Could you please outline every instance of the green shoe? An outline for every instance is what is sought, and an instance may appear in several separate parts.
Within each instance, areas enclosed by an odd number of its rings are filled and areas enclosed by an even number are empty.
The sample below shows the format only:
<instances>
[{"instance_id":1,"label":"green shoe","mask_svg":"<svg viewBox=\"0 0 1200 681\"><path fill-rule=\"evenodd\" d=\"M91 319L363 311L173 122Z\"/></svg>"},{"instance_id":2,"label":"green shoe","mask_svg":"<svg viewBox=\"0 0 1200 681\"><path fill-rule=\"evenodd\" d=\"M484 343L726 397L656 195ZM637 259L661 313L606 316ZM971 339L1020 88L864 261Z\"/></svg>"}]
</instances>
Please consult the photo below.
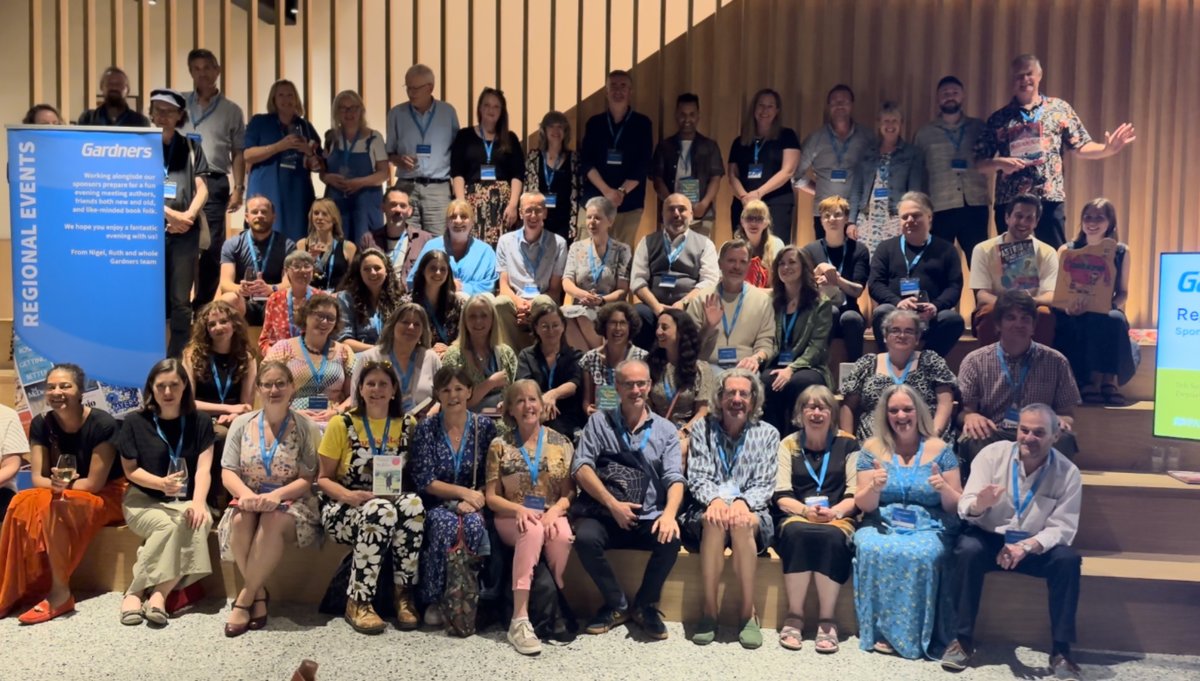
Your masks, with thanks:
<instances>
[{"instance_id":1,"label":"green shoe","mask_svg":"<svg viewBox=\"0 0 1200 681\"><path fill-rule=\"evenodd\" d=\"M739 641L744 648L749 649L756 649L762 646L763 642L763 638L760 627L755 618L752 617L745 622L739 633Z\"/></svg>"},{"instance_id":2,"label":"green shoe","mask_svg":"<svg viewBox=\"0 0 1200 681\"><path fill-rule=\"evenodd\" d=\"M691 639L697 645L707 645L711 643L715 640L717 629L717 622L711 618L703 617L697 624Z\"/></svg>"}]
</instances>

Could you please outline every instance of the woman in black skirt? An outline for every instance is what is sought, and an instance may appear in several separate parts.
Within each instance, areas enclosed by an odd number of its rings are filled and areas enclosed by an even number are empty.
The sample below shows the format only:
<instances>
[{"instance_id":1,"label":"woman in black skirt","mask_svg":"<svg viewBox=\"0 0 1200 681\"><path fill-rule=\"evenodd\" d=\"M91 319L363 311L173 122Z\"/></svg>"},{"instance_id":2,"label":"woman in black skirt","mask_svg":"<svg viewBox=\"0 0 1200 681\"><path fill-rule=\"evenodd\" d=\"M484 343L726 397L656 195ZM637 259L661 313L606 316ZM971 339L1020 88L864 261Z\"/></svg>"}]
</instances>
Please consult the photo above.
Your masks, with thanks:
<instances>
[{"instance_id":1,"label":"woman in black skirt","mask_svg":"<svg viewBox=\"0 0 1200 681\"><path fill-rule=\"evenodd\" d=\"M779 633L781 646L794 650L801 649L804 606L810 583L815 581L819 602L819 616L815 646L818 653L835 653L838 649L838 633L835 610L840 589L851 576L852 547L851 539L855 530L855 471L859 444L850 434L838 431L833 419L837 406L834 395L826 386L817 384L804 389L797 402L794 423L801 429L780 443L778 475L774 499L777 511L777 551L783 565L788 612Z\"/></svg>"}]
</instances>

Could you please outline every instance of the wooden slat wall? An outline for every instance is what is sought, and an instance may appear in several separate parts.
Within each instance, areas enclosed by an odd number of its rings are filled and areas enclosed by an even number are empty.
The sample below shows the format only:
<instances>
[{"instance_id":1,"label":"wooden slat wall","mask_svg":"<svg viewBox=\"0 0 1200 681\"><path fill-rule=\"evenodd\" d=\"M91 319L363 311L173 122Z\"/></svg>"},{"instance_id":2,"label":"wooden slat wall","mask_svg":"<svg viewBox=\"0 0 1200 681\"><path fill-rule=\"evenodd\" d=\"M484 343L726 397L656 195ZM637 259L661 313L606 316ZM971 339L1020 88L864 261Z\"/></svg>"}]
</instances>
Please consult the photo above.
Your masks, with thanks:
<instances>
[{"instance_id":1,"label":"wooden slat wall","mask_svg":"<svg viewBox=\"0 0 1200 681\"><path fill-rule=\"evenodd\" d=\"M1200 232L1192 218L1200 213L1200 167L1188 160L1200 157L1200 133L1191 122L1200 107L1200 0L870 0L512 0L300 0L296 26L269 27L228 0L169 0L150 7L135 0L25 0L7 27L4 41L29 56L26 75L6 89L27 95L9 98L6 120L17 120L32 98L57 104L70 119L93 104L103 60L116 62L130 73L139 103L165 77L173 87L188 89L184 56L199 41L224 59L223 89L250 114L262 112L272 76L296 80L310 118L321 131L329 126L331 97L342 88L361 88L370 123L382 129L389 106L404 100L403 73L415 58L436 70L438 94L456 107L463 125L474 124L477 91L489 85L505 90L513 129L533 142L540 117L553 107L566 112L577 136L587 117L602 110L605 68L631 68L635 79L635 107L652 118L658 135L672 133L675 95L691 89L702 97L702 129L726 149L739 129L747 95L762 87L773 86L784 95L784 121L803 135L821 124L824 94L833 83L848 82L857 91L857 119L869 126L882 99L901 101L910 132L933 115L933 87L939 77L952 72L967 83L967 112L982 117L1008 100L1007 62L1021 51L1038 53L1045 67L1044 92L1072 102L1096 138L1125 120L1136 124L1140 139L1118 157L1099 162L1069 161L1067 169L1071 224L1085 200L1105 195L1117 202L1122 232L1134 252L1129 313L1136 326L1153 324L1157 252L1200 249ZM811 239L810 202L803 197L798 205L799 241ZM727 236L728 189L722 192L718 240ZM0 300L0 315L11 315L11 295ZM81 78L63 62L85 63ZM649 213L641 229L653 228Z\"/></svg>"}]
</instances>

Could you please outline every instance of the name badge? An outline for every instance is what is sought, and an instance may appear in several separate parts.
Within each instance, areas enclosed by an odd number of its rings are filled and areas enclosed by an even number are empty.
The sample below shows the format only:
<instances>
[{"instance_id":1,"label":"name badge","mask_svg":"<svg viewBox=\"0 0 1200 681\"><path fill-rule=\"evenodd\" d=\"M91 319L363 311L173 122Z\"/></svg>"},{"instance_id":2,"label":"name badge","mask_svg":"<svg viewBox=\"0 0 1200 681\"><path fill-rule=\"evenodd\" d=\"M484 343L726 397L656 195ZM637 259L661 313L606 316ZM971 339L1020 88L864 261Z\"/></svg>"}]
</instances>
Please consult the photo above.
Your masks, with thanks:
<instances>
[{"instance_id":1,"label":"name badge","mask_svg":"<svg viewBox=\"0 0 1200 681\"><path fill-rule=\"evenodd\" d=\"M731 502L741 496L741 491L737 483L732 480L727 480L718 488L718 496L727 502Z\"/></svg>"},{"instance_id":2,"label":"name badge","mask_svg":"<svg viewBox=\"0 0 1200 681\"><path fill-rule=\"evenodd\" d=\"M192 141L197 144L200 144L202 141L202 137L200 133L196 132L186 133L186 138Z\"/></svg>"},{"instance_id":3,"label":"name badge","mask_svg":"<svg viewBox=\"0 0 1200 681\"><path fill-rule=\"evenodd\" d=\"M282 486L278 484L273 484L265 482L261 482L258 486L258 494L264 494L275 491Z\"/></svg>"},{"instance_id":4,"label":"name badge","mask_svg":"<svg viewBox=\"0 0 1200 681\"><path fill-rule=\"evenodd\" d=\"M666 289L672 289L676 288L678 281L678 277L675 275L662 275L659 281L660 287Z\"/></svg>"},{"instance_id":5,"label":"name badge","mask_svg":"<svg viewBox=\"0 0 1200 681\"><path fill-rule=\"evenodd\" d=\"M878 187L873 190L873 198L878 199L886 199L890 198L890 192L889 188L885 187Z\"/></svg>"},{"instance_id":6,"label":"name badge","mask_svg":"<svg viewBox=\"0 0 1200 681\"><path fill-rule=\"evenodd\" d=\"M545 497L531 494L524 495L523 506L528 509L538 511L544 511L546 507Z\"/></svg>"},{"instance_id":7,"label":"name badge","mask_svg":"<svg viewBox=\"0 0 1200 681\"><path fill-rule=\"evenodd\" d=\"M782 366L788 365L795 360L793 352L789 351L785 351L780 353L777 360L777 365Z\"/></svg>"},{"instance_id":8,"label":"name badge","mask_svg":"<svg viewBox=\"0 0 1200 681\"><path fill-rule=\"evenodd\" d=\"M167 200L174 200L177 196L177 183L173 181L164 181L164 198Z\"/></svg>"},{"instance_id":9,"label":"name badge","mask_svg":"<svg viewBox=\"0 0 1200 681\"><path fill-rule=\"evenodd\" d=\"M805 505L826 508L830 507L828 496L809 496L804 499Z\"/></svg>"},{"instance_id":10,"label":"name badge","mask_svg":"<svg viewBox=\"0 0 1200 681\"><path fill-rule=\"evenodd\" d=\"M327 410L329 407L329 398L324 395L319 395L315 396L308 397L308 404L307 408L313 410Z\"/></svg>"},{"instance_id":11,"label":"name badge","mask_svg":"<svg viewBox=\"0 0 1200 681\"><path fill-rule=\"evenodd\" d=\"M844 169L835 169L831 171L831 181L835 183L846 183L848 180L848 171Z\"/></svg>"},{"instance_id":12,"label":"name badge","mask_svg":"<svg viewBox=\"0 0 1200 681\"><path fill-rule=\"evenodd\" d=\"M693 177L687 177L683 178L679 178L676 183L676 191L689 199L694 204L700 201L700 184L698 179Z\"/></svg>"},{"instance_id":13,"label":"name badge","mask_svg":"<svg viewBox=\"0 0 1200 681\"><path fill-rule=\"evenodd\" d=\"M951 168L958 172L965 172L968 168L968 164L966 159L956 159L951 160Z\"/></svg>"},{"instance_id":14,"label":"name badge","mask_svg":"<svg viewBox=\"0 0 1200 681\"><path fill-rule=\"evenodd\" d=\"M607 149L606 160L607 165L621 165L623 162L623 155L620 149Z\"/></svg>"},{"instance_id":15,"label":"name badge","mask_svg":"<svg viewBox=\"0 0 1200 681\"><path fill-rule=\"evenodd\" d=\"M432 147L428 144L418 144L416 147L416 154L419 159L429 159L432 155Z\"/></svg>"},{"instance_id":16,"label":"name badge","mask_svg":"<svg viewBox=\"0 0 1200 681\"><path fill-rule=\"evenodd\" d=\"M597 400L599 408L605 410L614 409L619 406L619 397L615 387L610 385L602 385L597 388Z\"/></svg>"},{"instance_id":17,"label":"name badge","mask_svg":"<svg viewBox=\"0 0 1200 681\"><path fill-rule=\"evenodd\" d=\"M892 512L892 526L897 529L906 530L916 530L918 517L916 511L912 509L896 508Z\"/></svg>"},{"instance_id":18,"label":"name badge","mask_svg":"<svg viewBox=\"0 0 1200 681\"><path fill-rule=\"evenodd\" d=\"M539 295L540 291L536 285L531 284L523 287L521 294L523 298L531 299Z\"/></svg>"},{"instance_id":19,"label":"name badge","mask_svg":"<svg viewBox=\"0 0 1200 681\"><path fill-rule=\"evenodd\" d=\"M496 168L494 165L481 165L480 175L482 181L494 181L497 179Z\"/></svg>"},{"instance_id":20,"label":"name badge","mask_svg":"<svg viewBox=\"0 0 1200 681\"><path fill-rule=\"evenodd\" d=\"M557 200L555 194L544 194L545 201L545 205L547 209L552 209L557 207Z\"/></svg>"},{"instance_id":21,"label":"name badge","mask_svg":"<svg viewBox=\"0 0 1200 681\"><path fill-rule=\"evenodd\" d=\"M1006 410L1002 422L1001 427L1007 429L1016 429L1019 423L1019 409L1014 405L1010 405Z\"/></svg>"},{"instance_id":22,"label":"name badge","mask_svg":"<svg viewBox=\"0 0 1200 681\"><path fill-rule=\"evenodd\" d=\"M919 295L921 288L919 279L914 277L906 277L900 279L900 295L903 297Z\"/></svg>"},{"instance_id":23,"label":"name badge","mask_svg":"<svg viewBox=\"0 0 1200 681\"><path fill-rule=\"evenodd\" d=\"M1031 533L1018 530L1010 529L1005 531L1005 544L1016 544L1032 537Z\"/></svg>"},{"instance_id":24,"label":"name badge","mask_svg":"<svg viewBox=\"0 0 1200 681\"><path fill-rule=\"evenodd\" d=\"M723 347L718 349L718 363L722 365L729 365L736 364L738 360L737 355L737 349L733 347Z\"/></svg>"},{"instance_id":25,"label":"name badge","mask_svg":"<svg viewBox=\"0 0 1200 681\"><path fill-rule=\"evenodd\" d=\"M751 164L748 169L747 175L747 179L762 179L764 172L764 166L761 164Z\"/></svg>"}]
</instances>

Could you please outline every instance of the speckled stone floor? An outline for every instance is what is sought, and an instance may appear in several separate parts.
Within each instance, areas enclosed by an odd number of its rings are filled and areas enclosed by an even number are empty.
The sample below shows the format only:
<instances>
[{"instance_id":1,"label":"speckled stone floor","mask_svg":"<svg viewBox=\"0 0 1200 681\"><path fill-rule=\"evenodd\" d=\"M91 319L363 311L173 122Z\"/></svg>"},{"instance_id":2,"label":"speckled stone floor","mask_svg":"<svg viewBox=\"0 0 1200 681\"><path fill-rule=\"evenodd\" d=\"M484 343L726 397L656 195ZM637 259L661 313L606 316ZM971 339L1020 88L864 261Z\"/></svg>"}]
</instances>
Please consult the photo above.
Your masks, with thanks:
<instances>
[{"instance_id":1,"label":"speckled stone floor","mask_svg":"<svg viewBox=\"0 0 1200 681\"><path fill-rule=\"evenodd\" d=\"M932 662L913 662L859 651L856 638L843 641L838 655L817 655L810 639L798 653L778 647L773 630L764 630L765 646L750 652L737 645L735 631L722 631L717 643L701 648L685 639L682 625L669 623L670 640L649 643L635 626L623 627L600 637L583 636L568 645L546 644L540 657L524 658L511 649L498 626L468 639L451 639L439 631L400 632L392 628L375 638L357 634L343 620L316 614L311 606L276 604L268 628L228 641L221 632L228 607L211 600L171 621L164 630L121 626L117 620L120 595L106 594L81 600L74 615L33 627L20 626L14 616L0 622L0 679L25 681L91 679L122 680L287 681L303 657L320 662L319 681L456 679L532 679L576 681L587 679L690 680L701 679L739 680L804 679L827 681L931 679L979 680L1048 678L1046 652L985 645L974 659L975 668L951 675ZM1077 657L1088 680L1200 680L1200 656L1139 655L1078 650Z\"/></svg>"}]
</instances>

